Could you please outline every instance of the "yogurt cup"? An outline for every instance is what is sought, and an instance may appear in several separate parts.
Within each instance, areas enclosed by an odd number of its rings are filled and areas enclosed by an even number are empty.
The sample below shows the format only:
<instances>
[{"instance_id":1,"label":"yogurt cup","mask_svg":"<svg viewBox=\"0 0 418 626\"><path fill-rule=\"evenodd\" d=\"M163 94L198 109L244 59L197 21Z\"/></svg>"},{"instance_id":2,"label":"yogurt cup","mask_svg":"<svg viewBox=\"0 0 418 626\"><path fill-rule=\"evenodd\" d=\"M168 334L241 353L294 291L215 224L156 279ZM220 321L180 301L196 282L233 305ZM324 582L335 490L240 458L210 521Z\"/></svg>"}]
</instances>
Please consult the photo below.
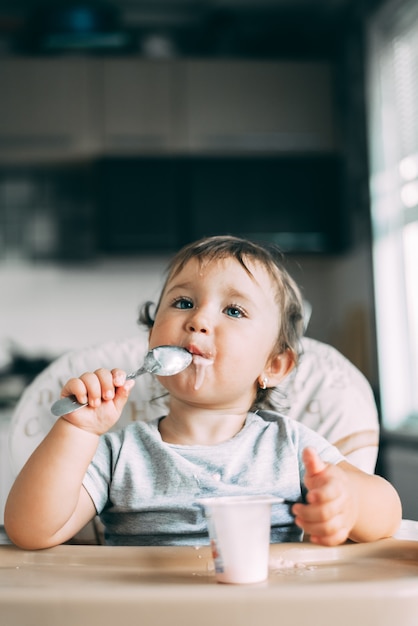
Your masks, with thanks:
<instances>
[{"instance_id":1,"label":"yogurt cup","mask_svg":"<svg viewBox=\"0 0 418 626\"><path fill-rule=\"evenodd\" d=\"M221 583L244 584L258 583L267 580L268 574L271 516L271 504L283 502L283 499L267 496L256 496L228 496L199 499L198 503L203 506L208 525L209 536L217 581Z\"/></svg>"}]
</instances>

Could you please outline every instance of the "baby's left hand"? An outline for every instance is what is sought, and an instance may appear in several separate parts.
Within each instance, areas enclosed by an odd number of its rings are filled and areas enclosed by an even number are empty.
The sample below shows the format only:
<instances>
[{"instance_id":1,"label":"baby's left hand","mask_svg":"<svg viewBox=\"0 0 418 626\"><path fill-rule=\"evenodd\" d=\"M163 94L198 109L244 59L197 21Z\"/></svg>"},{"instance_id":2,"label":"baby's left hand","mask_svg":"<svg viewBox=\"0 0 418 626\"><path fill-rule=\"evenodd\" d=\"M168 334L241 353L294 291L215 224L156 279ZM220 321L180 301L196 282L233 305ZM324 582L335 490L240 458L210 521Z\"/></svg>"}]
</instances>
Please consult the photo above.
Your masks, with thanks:
<instances>
[{"instance_id":1,"label":"baby's left hand","mask_svg":"<svg viewBox=\"0 0 418 626\"><path fill-rule=\"evenodd\" d=\"M306 468L305 479L305 485L308 490L306 498L306 504L297 504L292 507L292 511L295 516L295 523L304 530L305 534L309 535L311 542L329 546L338 545L346 541L357 519L357 499L353 492L353 488L344 470L337 465L327 464L323 462L315 450L311 448L306 448L303 453L303 460Z\"/></svg>"}]
</instances>

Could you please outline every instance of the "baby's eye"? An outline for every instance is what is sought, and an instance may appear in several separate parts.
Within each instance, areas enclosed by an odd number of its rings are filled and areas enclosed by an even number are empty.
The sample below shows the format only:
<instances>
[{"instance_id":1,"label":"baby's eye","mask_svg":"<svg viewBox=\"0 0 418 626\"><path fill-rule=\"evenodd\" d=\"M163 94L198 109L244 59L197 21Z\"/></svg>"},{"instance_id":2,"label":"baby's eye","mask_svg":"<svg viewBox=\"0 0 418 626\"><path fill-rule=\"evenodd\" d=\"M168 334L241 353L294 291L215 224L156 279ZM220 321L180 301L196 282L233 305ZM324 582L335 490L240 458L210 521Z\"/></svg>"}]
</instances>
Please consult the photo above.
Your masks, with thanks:
<instances>
[{"instance_id":1,"label":"baby's eye","mask_svg":"<svg viewBox=\"0 0 418 626\"><path fill-rule=\"evenodd\" d=\"M224 312L229 316L234 318L238 318L245 317L245 313L243 309L240 307L236 305L230 305L224 309Z\"/></svg>"},{"instance_id":2,"label":"baby's eye","mask_svg":"<svg viewBox=\"0 0 418 626\"><path fill-rule=\"evenodd\" d=\"M193 302L189 298L181 297L177 298L173 301L172 305L174 308L183 309L188 309L193 308Z\"/></svg>"}]
</instances>

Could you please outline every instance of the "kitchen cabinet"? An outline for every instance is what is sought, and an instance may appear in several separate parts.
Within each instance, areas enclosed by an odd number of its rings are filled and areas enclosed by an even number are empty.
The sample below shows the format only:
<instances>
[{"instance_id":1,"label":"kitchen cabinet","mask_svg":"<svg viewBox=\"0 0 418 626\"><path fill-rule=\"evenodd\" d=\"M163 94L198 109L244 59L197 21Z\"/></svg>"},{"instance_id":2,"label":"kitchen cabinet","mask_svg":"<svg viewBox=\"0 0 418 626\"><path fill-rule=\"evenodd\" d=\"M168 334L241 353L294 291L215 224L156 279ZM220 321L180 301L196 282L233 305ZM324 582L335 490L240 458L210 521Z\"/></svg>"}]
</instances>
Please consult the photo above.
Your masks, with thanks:
<instances>
[{"instance_id":1,"label":"kitchen cabinet","mask_svg":"<svg viewBox=\"0 0 418 626\"><path fill-rule=\"evenodd\" d=\"M188 147L190 151L233 151L292 152L335 151L336 139L332 87L331 65L327 63L310 62L186 61L186 90L187 126Z\"/></svg>"},{"instance_id":2,"label":"kitchen cabinet","mask_svg":"<svg viewBox=\"0 0 418 626\"><path fill-rule=\"evenodd\" d=\"M97 68L94 60L69 58L61 59L10 58L0 61L0 159L4 162L11 162L15 160L29 160L52 157L89 156L97 150L98 133L99 129L97 111Z\"/></svg>"},{"instance_id":3,"label":"kitchen cabinet","mask_svg":"<svg viewBox=\"0 0 418 626\"><path fill-rule=\"evenodd\" d=\"M259 241L274 241L285 253L335 253L344 249L349 244L341 193L342 167L341 160L332 154L297 154L293 152L287 154L264 154L214 157L210 155L191 158L188 179L188 205L194 208L187 222L190 240L227 232Z\"/></svg>"},{"instance_id":4,"label":"kitchen cabinet","mask_svg":"<svg viewBox=\"0 0 418 626\"><path fill-rule=\"evenodd\" d=\"M179 105L177 95L181 87L181 69L178 64L168 61L146 61L135 58L103 59L103 134L102 138L104 153L108 155L124 154L123 155L171 151L182 147L181 121L184 111Z\"/></svg>"},{"instance_id":5,"label":"kitchen cabinet","mask_svg":"<svg viewBox=\"0 0 418 626\"><path fill-rule=\"evenodd\" d=\"M97 201L100 208L100 218L96 229L98 249L105 254L134 254L139 250L149 252L156 251L176 250L182 242L182 235L189 226L186 221L185 208L187 201L184 182L187 173L182 166L184 161L164 156L153 156L107 158L98 161L96 175L97 179L101 181L98 191ZM115 212L121 210L130 219L115 219Z\"/></svg>"},{"instance_id":6,"label":"kitchen cabinet","mask_svg":"<svg viewBox=\"0 0 418 626\"><path fill-rule=\"evenodd\" d=\"M287 62L179 60L146 60L138 57L15 58L0 60L0 157L2 161L111 156L126 156L154 154L181 154L312 153L334 152L338 151L334 108L331 64L323 62Z\"/></svg>"},{"instance_id":7,"label":"kitchen cabinet","mask_svg":"<svg viewBox=\"0 0 418 626\"><path fill-rule=\"evenodd\" d=\"M336 253L345 249L350 243L344 204L341 197L342 162L335 154L290 154L200 155L155 155L128 157L110 157L97 161L98 199L100 219L96 229L97 249L104 254L134 254L138 251L177 250L181 245L204 236L229 233L259 240L274 241L287 253ZM114 216L120 206L129 216L129 220L114 220Z\"/></svg>"},{"instance_id":8,"label":"kitchen cabinet","mask_svg":"<svg viewBox=\"0 0 418 626\"><path fill-rule=\"evenodd\" d=\"M152 152L185 152L189 154L212 152L290 152L334 151L336 147L334 123L331 68L329 64L319 63L224 61L204 61L192 60L159 62L134 59L115 59L103 61L104 143L106 155Z\"/></svg>"}]
</instances>

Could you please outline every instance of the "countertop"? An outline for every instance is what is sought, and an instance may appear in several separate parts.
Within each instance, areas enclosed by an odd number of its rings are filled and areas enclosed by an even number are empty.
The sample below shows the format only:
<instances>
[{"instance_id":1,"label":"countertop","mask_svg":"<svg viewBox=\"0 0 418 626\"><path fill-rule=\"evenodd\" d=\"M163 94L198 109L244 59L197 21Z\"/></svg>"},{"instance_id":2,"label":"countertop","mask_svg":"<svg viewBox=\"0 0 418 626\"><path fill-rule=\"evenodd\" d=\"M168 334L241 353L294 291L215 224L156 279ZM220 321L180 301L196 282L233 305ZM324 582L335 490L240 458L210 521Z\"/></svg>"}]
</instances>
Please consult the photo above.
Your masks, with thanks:
<instances>
[{"instance_id":1,"label":"countertop","mask_svg":"<svg viewBox=\"0 0 418 626\"><path fill-rule=\"evenodd\" d=\"M12 546L0 546L0 622L6 626L13 624L25 625L96 626L166 626L176 624L184 626L263 626L277 623L281 626L294 626L307 623L311 626L352 626L356 624L371 626L415 626L418 622L418 541L388 539L368 544L347 544L332 549L306 544L275 544L270 547L270 573L267 582L254 585L224 585L216 583L209 547L141 547L61 546L40 551L25 551Z\"/></svg>"}]
</instances>

